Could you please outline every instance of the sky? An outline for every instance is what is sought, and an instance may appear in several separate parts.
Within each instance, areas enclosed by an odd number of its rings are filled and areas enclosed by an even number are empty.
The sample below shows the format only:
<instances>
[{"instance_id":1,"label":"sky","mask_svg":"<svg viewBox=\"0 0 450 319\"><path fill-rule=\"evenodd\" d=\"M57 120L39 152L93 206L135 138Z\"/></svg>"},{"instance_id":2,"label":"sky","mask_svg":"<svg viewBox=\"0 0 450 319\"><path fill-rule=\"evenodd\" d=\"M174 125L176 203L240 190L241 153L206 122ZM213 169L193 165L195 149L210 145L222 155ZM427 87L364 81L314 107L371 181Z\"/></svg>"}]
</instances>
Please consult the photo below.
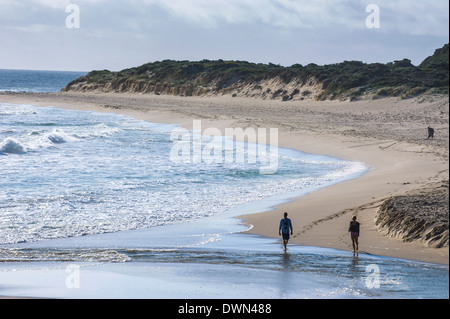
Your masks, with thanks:
<instances>
[{"instance_id":1,"label":"sky","mask_svg":"<svg viewBox=\"0 0 450 319\"><path fill-rule=\"evenodd\" d=\"M407 58L417 65L438 48L449 42L449 2L445 0L0 0L0 69L19 69L85 71L106 69L116 71L166 59L199 61L205 59L241 60L258 63L272 63L287 66L298 63L304 65L311 63L322 65L354 60L370 63L379 62L384 63Z\"/></svg>"}]
</instances>

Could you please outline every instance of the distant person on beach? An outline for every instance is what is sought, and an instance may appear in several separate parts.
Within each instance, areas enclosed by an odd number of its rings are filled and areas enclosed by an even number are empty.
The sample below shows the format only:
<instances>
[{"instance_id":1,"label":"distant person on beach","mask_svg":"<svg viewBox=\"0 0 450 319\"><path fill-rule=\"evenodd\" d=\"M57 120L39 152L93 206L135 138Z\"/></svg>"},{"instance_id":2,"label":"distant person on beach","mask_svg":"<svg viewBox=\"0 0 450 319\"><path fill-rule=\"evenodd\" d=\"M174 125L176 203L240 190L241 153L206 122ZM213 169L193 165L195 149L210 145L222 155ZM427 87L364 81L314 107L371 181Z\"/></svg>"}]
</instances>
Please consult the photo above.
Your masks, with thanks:
<instances>
[{"instance_id":1,"label":"distant person on beach","mask_svg":"<svg viewBox=\"0 0 450 319\"><path fill-rule=\"evenodd\" d=\"M284 218L280 220L279 231L279 235L282 235L283 240L284 250L285 252L287 249L287 245L290 238L290 235L293 235L293 228L291 220L287 217L288 215L286 211L284 214Z\"/></svg>"},{"instance_id":2,"label":"distant person on beach","mask_svg":"<svg viewBox=\"0 0 450 319\"><path fill-rule=\"evenodd\" d=\"M434 139L434 129L430 127L428 127L428 135L427 139Z\"/></svg>"},{"instance_id":3,"label":"distant person on beach","mask_svg":"<svg viewBox=\"0 0 450 319\"><path fill-rule=\"evenodd\" d=\"M358 240L360 232L360 223L356 221L357 217L355 215L350 223L350 225L348 231L350 234L352 242L353 248L353 252L356 252L358 249L358 244L359 246Z\"/></svg>"}]
</instances>

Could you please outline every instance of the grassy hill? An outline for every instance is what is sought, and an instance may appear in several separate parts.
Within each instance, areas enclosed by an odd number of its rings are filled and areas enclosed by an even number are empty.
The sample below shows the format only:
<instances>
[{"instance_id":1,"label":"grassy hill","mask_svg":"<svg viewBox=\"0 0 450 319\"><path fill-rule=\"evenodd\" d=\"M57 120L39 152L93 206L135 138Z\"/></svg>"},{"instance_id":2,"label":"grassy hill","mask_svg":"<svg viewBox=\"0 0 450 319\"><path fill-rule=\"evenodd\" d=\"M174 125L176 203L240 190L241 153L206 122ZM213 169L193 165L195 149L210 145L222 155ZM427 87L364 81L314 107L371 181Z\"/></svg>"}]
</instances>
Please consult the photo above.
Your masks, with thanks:
<instances>
[{"instance_id":1,"label":"grassy hill","mask_svg":"<svg viewBox=\"0 0 450 319\"><path fill-rule=\"evenodd\" d=\"M364 96L374 98L397 96L403 98L413 97L422 94L449 94L449 62L448 43L443 48L436 50L434 54L423 61L419 66L414 66L408 58L384 64L380 63L367 64L359 61L345 61L341 63L320 66L315 64L302 65L296 64L288 67L272 64L251 63L244 61L205 60L199 61L179 61L167 60L149 63L117 72L105 71L93 71L84 76L73 81L66 86L63 91L129 92L138 93L163 94L189 96L211 96L227 94L234 96L242 96L266 99L278 99L284 101L309 99L322 100L345 99L354 100Z\"/></svg>"},{"instance_id":2,"label":"grassy hill","mask_svg":"<svg viewBox=\"0 0 450 319\"><path fill-rule=\"evenodd\" d=\"M429 68L440 69L445 70L446 68L448 72L449 62L449 44L445 44L443 48L437 49L433 55L426 58L419 66L421 68Z\"/></svg>"}]
</instances>

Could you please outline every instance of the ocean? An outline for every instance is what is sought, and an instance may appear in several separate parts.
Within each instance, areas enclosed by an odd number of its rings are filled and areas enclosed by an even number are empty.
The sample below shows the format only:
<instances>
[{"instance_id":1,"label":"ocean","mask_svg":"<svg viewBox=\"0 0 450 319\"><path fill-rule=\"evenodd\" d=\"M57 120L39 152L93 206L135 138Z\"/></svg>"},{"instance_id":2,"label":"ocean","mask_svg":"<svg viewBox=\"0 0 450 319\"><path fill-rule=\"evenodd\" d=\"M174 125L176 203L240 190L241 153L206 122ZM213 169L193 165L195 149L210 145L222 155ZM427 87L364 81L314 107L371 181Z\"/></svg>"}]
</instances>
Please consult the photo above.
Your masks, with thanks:
<instances>
[{"instance_id":1,"label":"ocean","mask_svg":"<svg viewBox=\"0 0 450 319\"><path fill-rule=\"evenodd\" d=\"M256 213L300 195L364 174L368 169L364 164L277 147L269 156L276 156L277 170L270 174L261 174L260 163L249 161L173 161L174 140L171 135L179 128L169 124L157 124L139 120L123 115L4 103L0 101L0 288L22 286L34 271L39 289L21 291L28 296L69 297L162 297L175 298L187 296L200 284L208 288L195 294L199 298L222 297L247 298L242 289L235 289L237 284L251 290L251 296L259 298L448 298L448 267L389 258L361 253L356 259L348 252L314 247L292 246L285 255L276 240L245 234L247 228L236 217L246 213ZM58 92L75 74L66 72L0 71L0 90L19 92ZM84 281L84 290L57 289L61 275L69 264L81 267L84 278L92 276L93 280L105 272L126 277L122 286L133 282L136 286L125 295L118 291ZM256 147L250 143L233 143L231 149L220 149L219 158L232 153L234 158L251 159ZM198 141L193 138L187 144L199 143L200 150L211 147L211 140ZM294 284L282 288L287 277ZM159 285L162 275L170 285ZM14 289L6 290L7 295L18 293ZM210 273L214 272L215 280L211 282ZM375 276L378 281L367 281Z\"/></svg>"},{"instance_id":2,"label":"ocean","mask_svg":"<svg viewBox=\"0 0 450 319\"><path fill-rule=\"evenodd\" d=\"M70 82L79 77L86 75L88 72L58 71L49 71L27 70L16 70L0 69L0 92L14 92L37 93L51 93L58 92Z\"/></svg>"}]
</instances>

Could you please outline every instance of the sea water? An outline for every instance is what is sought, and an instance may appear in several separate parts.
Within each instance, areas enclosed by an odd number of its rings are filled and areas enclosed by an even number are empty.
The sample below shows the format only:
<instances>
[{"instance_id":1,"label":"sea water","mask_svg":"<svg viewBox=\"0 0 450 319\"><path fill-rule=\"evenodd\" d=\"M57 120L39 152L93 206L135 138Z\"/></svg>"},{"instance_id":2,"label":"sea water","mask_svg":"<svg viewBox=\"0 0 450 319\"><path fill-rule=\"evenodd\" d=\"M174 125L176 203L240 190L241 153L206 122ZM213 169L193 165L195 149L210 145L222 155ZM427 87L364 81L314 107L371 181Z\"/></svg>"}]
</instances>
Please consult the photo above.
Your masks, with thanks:
<instances>
[{"instance_id":1,"label":"sea water","mask_svg":"<svg viewBox=\"0 0 450 319\"><path fill-rule=\"evenodd\" d=\"M49 71L27 70L16 70L0 69L0 92L15 92L38 93L49 93L58 92L71 81L79 77L86 75L86 72L60 71Z\"/></svg>"}]
</instances>

